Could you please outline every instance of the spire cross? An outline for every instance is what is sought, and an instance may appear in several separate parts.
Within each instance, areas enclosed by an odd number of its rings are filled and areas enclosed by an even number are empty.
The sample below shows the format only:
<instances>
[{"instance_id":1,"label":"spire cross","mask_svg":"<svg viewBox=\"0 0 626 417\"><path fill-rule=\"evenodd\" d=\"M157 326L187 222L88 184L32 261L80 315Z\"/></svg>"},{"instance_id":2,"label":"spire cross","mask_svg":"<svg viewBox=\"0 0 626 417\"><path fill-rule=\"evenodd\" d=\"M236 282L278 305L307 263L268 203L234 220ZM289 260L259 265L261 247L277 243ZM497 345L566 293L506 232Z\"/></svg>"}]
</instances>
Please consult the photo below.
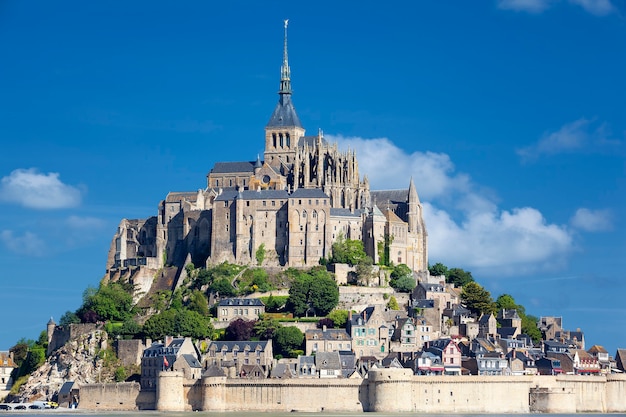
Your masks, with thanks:
<instances>
[{"instance_id":1,"label":"spire cross","mask_svg":"<svg viewBox=\"0 0 626 417\"><path fill-rule=\"evenodd\" d=\"M287 34L287 30L289 18L284 21L284 44L283 63L281 69L281 73L280 94L291 94L290 75L290 70L288 62Z\"/></svg>"}]
</instances>

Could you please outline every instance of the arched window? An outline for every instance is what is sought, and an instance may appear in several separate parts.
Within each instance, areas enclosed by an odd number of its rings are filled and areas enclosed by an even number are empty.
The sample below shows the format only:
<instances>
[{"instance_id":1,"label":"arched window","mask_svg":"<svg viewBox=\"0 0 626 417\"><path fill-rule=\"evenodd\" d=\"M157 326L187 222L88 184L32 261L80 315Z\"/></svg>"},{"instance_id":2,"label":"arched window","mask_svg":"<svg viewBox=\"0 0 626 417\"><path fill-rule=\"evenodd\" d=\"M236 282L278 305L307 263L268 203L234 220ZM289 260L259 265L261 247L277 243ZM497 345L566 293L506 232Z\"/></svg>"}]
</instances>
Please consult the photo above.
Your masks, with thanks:
<instances>
[{"instance_id":1,"label":"arched window","mask_svg":"<svg viewBox=\"0 0 626 417\"><path fill-rule=\"evenodd\" d=\"M285 134L286 138L286 145L289 149L290 145L290 134L288 133Z\"/></svg>"},{"instance_id":2,"label":"arched window","mask_svg":"<svg viewBox=\"0 0 626 417\"><path fill-rule=\"evenodd\" d=\"M273 143L273 147L276 148L277 144L277 140L276 135L274 132L272 135Z\"/></svg>"},{"instance_id":3,"label":"arched window","mask_svg":"<svg viewBox=\"0 0 626 417\"><path fill-rule=\"evenodd\" d=\"M279 133L279 137L280 147L283 148L284 146L284 137L282 133Z\"/></svg>"}]
</instances>

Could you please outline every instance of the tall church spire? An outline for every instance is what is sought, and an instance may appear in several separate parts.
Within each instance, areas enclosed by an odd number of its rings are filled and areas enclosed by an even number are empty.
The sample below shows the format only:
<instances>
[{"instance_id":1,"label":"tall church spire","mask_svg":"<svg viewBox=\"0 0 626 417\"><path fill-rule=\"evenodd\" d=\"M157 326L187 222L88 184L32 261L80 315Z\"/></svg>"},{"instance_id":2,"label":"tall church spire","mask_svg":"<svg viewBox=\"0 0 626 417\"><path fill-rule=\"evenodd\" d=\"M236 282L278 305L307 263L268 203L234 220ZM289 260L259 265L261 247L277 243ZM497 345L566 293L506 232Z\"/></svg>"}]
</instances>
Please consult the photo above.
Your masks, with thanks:
<instances>
[{"instance_id":1,"label":"tall church spire","mask_svg":"<svg viewBox=\"0 0 626 417\"><path fill-rule=\"evenodd\" d=\"M292 90L291 91L290 70L288 59L287 36L288 19L284 21L284 38L283 61L281 67L280 89L278 93L280 97L279 101L266 127L274 128L277 127L295 127L302 128L302 126L291 100Z\"/></svg>"},{"instance_id":2,"label":"tall church spire","mask_svg":"<svg viewBox=\"0 0 626 417\"><path fill-rule=\"evenodd\" d=\"M281 74L280 89L279 94L291 94L290 71L288 60L287 34L288 19L284 20L284 41L283 62L281 68Z\"/></svg>"}]
</instances>

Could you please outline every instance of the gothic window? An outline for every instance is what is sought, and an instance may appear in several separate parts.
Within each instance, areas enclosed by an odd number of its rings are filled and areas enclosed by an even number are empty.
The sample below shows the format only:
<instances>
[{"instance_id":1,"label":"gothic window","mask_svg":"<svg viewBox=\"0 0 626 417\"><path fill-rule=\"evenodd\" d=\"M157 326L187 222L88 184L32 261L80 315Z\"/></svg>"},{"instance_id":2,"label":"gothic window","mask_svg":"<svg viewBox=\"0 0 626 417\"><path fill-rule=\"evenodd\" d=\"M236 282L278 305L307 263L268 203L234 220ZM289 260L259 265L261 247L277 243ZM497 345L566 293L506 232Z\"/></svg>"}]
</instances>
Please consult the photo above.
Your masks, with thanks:
<instances>
[{"instance_id":1,"label":"gothic window","mask_svg":"<svg viewBox=\"0 0 626 417\"><path fill-rule=\"evenodd\" d=\"M314 218L317 218L317 211L314 210L312 214L313 219Z\"/></svg>"},{"instance_id":2,"label":"gothic window","mask_svg":"<svg viewBox=\"0 0 626 417\"><path fill-rule=\"evenodd\" d=\"M290 134L288 133L285 134L286 138L286 145L289 149L290 145Z\"/></svg>"},{"instance_id":3,"label":"gothic window","mask_svg":"<svg viewBox=\"0 0 626 417\"><path fill-rule=\"evenodd\" d=\"M272 134L273 142L273 147L276 148L277 144L276 135L275 133Z\"/></svg>"},{"instance_id":4,"label":"gothic window","mask_svg":"<svg viewBox=\"0 0 626 417\"><path fill-rule=\"evenodd\" d=\"M283 148L284 146L284 138L282 133L279 133L279 137L280 147Z\"/></svg>"},{"instance_id":5,"label":"gothic window","mask_svg":"<svg viewBox=\"0 0 626 417\"><path fill-rule=\"evenodd\" d=\"M307 216L307 212L305 211L303 211L302 216L304 218L308 217Z\"/></svg>"}]
</instances>

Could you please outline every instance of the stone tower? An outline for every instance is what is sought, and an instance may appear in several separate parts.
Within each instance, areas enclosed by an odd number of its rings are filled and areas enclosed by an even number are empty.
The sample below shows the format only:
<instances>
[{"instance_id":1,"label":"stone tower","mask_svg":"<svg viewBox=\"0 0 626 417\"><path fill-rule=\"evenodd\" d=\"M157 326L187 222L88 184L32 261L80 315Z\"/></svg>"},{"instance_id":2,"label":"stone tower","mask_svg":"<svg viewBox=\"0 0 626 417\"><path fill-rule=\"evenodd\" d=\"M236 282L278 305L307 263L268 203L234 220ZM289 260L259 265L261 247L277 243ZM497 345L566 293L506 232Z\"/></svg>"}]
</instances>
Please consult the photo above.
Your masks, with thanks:
<instances>
[{"instance_id":1,"label":"stone tower","mask_svg":"<svg viewBox=\"0 0 626 417\"><path fill-rule=\"evenodd\" d=\"M284 20L284 39L283 60L281 68L281 74L279 94L279 101L276 106L265 129L265 150L264 155L265 161L278 172L284 175L288 174L293 163L300 138L304 136L305 132L295 110L291 97L292 93L290 74L290 69L288 61L287 34L288 20Z\"/></svg>"}]
</instances>

